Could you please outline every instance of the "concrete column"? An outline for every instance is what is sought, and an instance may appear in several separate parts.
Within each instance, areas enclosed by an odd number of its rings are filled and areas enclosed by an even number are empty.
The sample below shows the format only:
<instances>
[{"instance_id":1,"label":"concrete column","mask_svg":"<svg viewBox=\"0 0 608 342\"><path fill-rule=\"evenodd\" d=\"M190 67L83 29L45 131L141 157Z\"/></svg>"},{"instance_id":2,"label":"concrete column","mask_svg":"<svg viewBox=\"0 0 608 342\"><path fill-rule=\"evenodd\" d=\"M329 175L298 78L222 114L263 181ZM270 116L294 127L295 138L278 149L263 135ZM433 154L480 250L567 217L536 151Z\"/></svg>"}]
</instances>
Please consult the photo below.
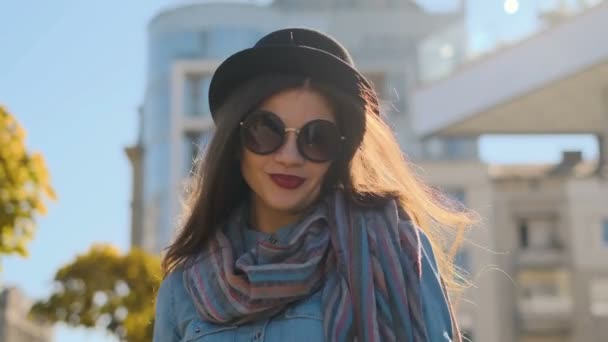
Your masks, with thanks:
<instances>
[{"instance_id":1,"label":"concrete column","mask_svg":"<svg viewBox=\"0 0 608 342\"><path fill-rule=\"evenodd\" d=\"M145 248L144 242L143 219L143 167L142 163L143 155L143 148L139 143L137 145L125 148L125 151L131 163L132 169L131 221L131 246Z\"/></svg>"}]
</instances>

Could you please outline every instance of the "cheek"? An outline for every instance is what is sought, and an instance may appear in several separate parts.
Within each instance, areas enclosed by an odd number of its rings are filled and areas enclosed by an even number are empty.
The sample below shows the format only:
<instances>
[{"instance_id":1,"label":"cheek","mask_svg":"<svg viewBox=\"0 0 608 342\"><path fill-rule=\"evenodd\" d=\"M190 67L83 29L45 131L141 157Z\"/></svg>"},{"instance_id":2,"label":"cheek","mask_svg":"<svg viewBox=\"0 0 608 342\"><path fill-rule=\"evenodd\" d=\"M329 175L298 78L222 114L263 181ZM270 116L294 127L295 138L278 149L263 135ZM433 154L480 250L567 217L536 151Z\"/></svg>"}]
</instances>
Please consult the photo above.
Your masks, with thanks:
<instances>
[{"instance_id":1,"label":"cheek","mask_svg":"<svg viewBox=\"0 0 608 342\"><path fill-rule=\"evenodd\" d=\"M316 164L312 165L311 172L311 173L315 175L315 179L316 178L318 183L322 183L330 168L331 164L327 163L329 164Z\"/></svg>"},{"instance_id":2,"label":"cheek","mask_svg":"<svg viewBox=\"0 0 608 342\"><path fill-rule=\"evenodd\" d=\"M241 152L241 156L240 161L241 172L243 175L247 183L249 183L255 179L257 173L263 171L264 161L264 156L255 155L250 152L245 150Z\"/></svg>"}]
</instances>

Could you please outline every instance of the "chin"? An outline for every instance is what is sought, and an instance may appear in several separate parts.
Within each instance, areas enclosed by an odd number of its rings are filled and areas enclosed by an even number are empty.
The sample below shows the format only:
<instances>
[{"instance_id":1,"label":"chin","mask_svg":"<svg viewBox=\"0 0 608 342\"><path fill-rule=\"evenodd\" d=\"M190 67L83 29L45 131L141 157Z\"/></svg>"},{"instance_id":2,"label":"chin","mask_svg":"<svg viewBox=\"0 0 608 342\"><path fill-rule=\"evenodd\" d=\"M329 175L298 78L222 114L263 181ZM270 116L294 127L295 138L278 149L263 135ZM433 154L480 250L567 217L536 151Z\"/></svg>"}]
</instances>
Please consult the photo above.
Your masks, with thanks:
<instances>
[{"instance_id":1,"label":"chin","mask_svg":"<svg viewBox=\"0 0 608 342\"><path fill-rule=\"evenodd\" d=\"M281 211L293 213L300 211L304 208L301 207L305 206L304 202L298 198L288 198L281 196L280 197L275 195L267 201L270 207L276 210Z\"/></svg>"},{"instance_id":2,"label":"chin","mask_svg":"<svg viewBox=\"0 0 608 342\"><path fill-rule=\"evenodd\" d=\"M283 193L279 192L270 193L267 199L267 204L274 209L291 213L296 213L301 211L305 209L312 201L307 200L308 194L296 193L291 194L287 193Z\"/></svg>"}]
</instances>

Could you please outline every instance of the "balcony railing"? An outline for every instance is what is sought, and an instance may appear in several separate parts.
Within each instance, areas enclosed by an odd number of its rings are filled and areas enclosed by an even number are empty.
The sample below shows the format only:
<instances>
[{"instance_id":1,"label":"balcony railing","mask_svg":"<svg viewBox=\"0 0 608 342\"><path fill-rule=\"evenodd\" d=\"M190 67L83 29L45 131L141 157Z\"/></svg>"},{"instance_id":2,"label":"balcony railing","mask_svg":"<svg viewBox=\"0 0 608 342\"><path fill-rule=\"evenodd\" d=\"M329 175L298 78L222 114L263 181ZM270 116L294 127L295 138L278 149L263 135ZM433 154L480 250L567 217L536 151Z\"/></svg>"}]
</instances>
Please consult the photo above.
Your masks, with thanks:
<instances>
[{"instance_id":1,"label":"balcony railing","mask_svg":"<svg viewBox=\"0 0 608 342\"><path fill-rule=\"evenodd\" d=\"M572 299L565 296L537 296L529 298L523 298L518 301L518 320L521 331L528 333L561 333L566 332L571 329L572 313Z\"/></svg>"},{"instance_id":2,"label":"balcony railing","mask_svg":"<svg viewBox=\"0 0 608 342\"><path fill-rule=\"evenodd\" d=\"M537 268L558 267L566 265L567 261L567 253L565 249L560 247L547 247L545 248L528 248L519 250L515 257L515 265L519 268Z\"/></svg>"}]
</instances>

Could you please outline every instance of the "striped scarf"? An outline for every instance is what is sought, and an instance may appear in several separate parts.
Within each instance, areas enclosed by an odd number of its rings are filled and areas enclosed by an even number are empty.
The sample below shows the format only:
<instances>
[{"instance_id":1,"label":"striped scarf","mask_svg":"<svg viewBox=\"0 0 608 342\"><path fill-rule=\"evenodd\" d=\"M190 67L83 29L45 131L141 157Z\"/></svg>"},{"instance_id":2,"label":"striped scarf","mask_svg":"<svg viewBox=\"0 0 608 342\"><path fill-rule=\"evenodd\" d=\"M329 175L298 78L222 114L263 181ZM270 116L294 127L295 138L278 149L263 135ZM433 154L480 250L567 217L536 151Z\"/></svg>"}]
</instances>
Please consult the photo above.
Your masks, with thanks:
<instances>
[{"instance_id":1,"label":"striped scarf","mask_svg":"<svg viewBox=\"0 0 608 342\"><path fill-rule=\"evenodd\" d=\"M420 236L410 221L401 219L395 201L390 201L381 209L357 209L346 201L342 192L338 191L321 202L294 226L285 245L260 241L257 247L246 251L239 231L248 227L243 208L235 212L222 229L218 229L205 251L192 263L185 267L184 284L193 299L196 309L203 320L219 324L242 324L270 317L281 312L287 307L321 289L325 337L325 341L428 341L423 315L420 290L421 262Z\"/></svg>"}]
</instances>

